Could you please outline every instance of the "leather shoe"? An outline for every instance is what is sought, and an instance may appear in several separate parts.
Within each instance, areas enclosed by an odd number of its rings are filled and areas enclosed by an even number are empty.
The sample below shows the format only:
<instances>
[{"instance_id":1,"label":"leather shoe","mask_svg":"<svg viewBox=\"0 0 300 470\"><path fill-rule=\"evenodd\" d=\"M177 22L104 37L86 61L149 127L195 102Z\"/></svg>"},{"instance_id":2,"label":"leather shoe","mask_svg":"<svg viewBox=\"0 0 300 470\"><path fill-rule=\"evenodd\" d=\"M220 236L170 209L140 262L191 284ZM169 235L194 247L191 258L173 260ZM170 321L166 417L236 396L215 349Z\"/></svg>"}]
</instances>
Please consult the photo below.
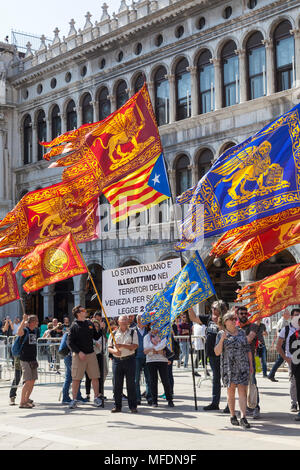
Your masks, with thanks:
<instances>
[{"instance_id":1,"label":"leather shoe","mask_svg":"<svg viewBox=\"0 0 300 470\"><path fill-rule=\"evenodd\" d=\"M175 406L172 400L171 400L169 401L168 402L168 406L170 407L174 407Z\"/></svg>"},{"instance_id":2,"label":"leather shoe","mask_svg":"<svg viewBox=\"0 0 300 470\"><path fill-rule=\"evenodd\" d=\"M115 409L114 407L111 411L111 413L118 413L122 411L120 408L115 407Z\"/></svg>"},{"instance_id":3,"label":"leather shoe","mask_svg":"<svg viewBox=\"0 0 300 470\"><path fill-rule=\"evenodd\" d=\"M131 413L136 413L134 414L138 413L138 410L136 408L132 408L134 409L131 409Z\"/></svg>"},{"instance_id":4,"label":"leather shoe","mask_svg":"<svg viewBox=\"0 0 300 470\"><path fill-rule=\"evenodd\" d=\"M219 410L219 406L217 405L211 404L206 406L205 407L204 405L203 410L207 411L214 410Z\"/></svg>"},{"instance_id":5,"label":"leather shoe","mask_svg":"<svg viewBox=\"0 0 300 470\"><path fill-rule=\"evenodd\" d=\"M267 376L268 379L273 382L278 382L277 378L276 380L275 377L271 377Z\"/></svg>"}]
</instances>

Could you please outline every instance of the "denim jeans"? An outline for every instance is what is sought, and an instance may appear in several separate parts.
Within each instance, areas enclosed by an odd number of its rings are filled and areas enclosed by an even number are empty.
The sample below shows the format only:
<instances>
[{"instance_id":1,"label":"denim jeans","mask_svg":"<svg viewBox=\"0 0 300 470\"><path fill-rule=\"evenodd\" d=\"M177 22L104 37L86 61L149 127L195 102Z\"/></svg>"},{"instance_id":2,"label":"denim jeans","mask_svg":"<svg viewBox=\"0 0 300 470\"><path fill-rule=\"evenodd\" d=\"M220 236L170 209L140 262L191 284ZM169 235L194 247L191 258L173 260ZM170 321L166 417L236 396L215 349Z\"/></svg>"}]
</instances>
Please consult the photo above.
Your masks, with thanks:
<instances>
[{"instance_id":1,"label":"denim jeans","mask_svg":"<svg viewBox=\"0 0 300 470\"><path fill-rule=\"evenodd\" d=\"M221 393L221 379L220 360L220 356L209 356L209 361L212 371L213 375L212 382L212 404L218 406L219 406Z\"/></svg>"},{"instance_id":2,"label":"denim jeans","mask_svg":"<svg viewBox=\"0 0 300 470\"><path fill-rule=\"evenodd\" d=\"M70 388L72 381L71 367L72 365L72 356L73 355L69 354L64 358L65 370L65 379L62 392L63 394L62 400L63 402L67 402L71 400L69 393ZM80 391L80 385L79 388L77 396L77 400L83 400L83 398Z\"/></svg>"},{"instance_id":3,"label":"denim jeans","mask_svg":"<svg viewBox=\"0 0 300 470\"><path fill-rule=\"evenodd\" d=\"M184 367L187 367L188 365L189 353L190 349L189 345L190 346L188 341L181 341L180 344L181 353L180 356L180 361L182 361L184 357Z\"/></svg>"},{"instance_id":4,"label":"denim jeans","mask_svg":"<svg viewBox=\"0 0 300 470\"><path fill-rule=\"evenodd\" d=\"M269 378L274 378L275 376L275 374L280 366L281 366L284 361L282 357L279 354L277 358L277 359L272 368L270 372L269 373Z\"/></svg>"},{"instance_id":5,"label":"denim jeans","mask_svg":"<svg viewBox=\"0 0 300 470\"><path fill-rule=\"evenodd\" d=\"M137 406L136 392L135 383L135 369L136 367L135 354L127 359L123 360L118 359L114 358L112 366L113 376L113 383L114 393L115 407L121 410L122 406L122 396L123 392L124 376L126 379L126 384L128 400L128 405L130 409L135 409Z\"/></svg>"},{"instance_id":6,"label":"denim jeans","mask_svg":"<svg viewBox=\"0 0 300 470\"><path fill-rule=\"evenodd\" d=\"M261 353L260 358L263 374L263 376L266 376L267 374L267 350L265 345L264 344L261 348L260 355Z\"/></svg>"},{"instance_id":7,"label":"denim jeans","mask_svg":"<svg viewBox=\"0 0 300 470\"><path fill-rule=\"evenodd\" d=\"M146 393L146 397L147 401L151 401L152 400L151 396L150 383L150 375L148 366L146 363L146 356L142 357L136 357L136 366L135 377L136 395L137 401L141 401L140 380L142 369L144 372L145 379Z\"/></svg>"},{"instance_id":8,"label":"denim jeans","mask_svg":"<svg viewBox=\"0 0 300 470\"><path fill-rule=\"evenodd\" d=\"M11 386L9 397L12 398L16 398L16 396L17 388L21 380L22 374L22 369L15 369L14 378L12 383Z\"/></svg>"}]
</instances>

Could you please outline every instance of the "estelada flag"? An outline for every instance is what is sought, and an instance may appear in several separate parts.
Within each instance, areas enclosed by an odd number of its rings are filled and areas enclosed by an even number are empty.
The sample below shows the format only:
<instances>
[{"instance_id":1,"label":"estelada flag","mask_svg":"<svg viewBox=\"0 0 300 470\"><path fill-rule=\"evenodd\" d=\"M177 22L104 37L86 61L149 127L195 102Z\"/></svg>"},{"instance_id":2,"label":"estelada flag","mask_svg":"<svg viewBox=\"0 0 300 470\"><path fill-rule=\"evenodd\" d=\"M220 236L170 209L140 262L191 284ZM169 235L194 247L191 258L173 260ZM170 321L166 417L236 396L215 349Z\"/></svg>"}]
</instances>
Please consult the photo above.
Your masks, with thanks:
<instances>
[{"instance_id":1,"label":"estelada flag","mask_svg":"<svg viewBox=\"0 0 300 470\"><path fill-rule=\"evenodd\" d=\"M20 257L30 252L39 244L53 239L70 232L74 235L77 243L87 242L98 238L99 228L99 198L95 195L93 181L88 176L84 176L67 183L59 183L51 186L27 193L0 223L0 257Z\"/></svg>"},{"instance_id":2,"label":"estelada flag","mask_svg":"<svg viewBox=\"0 0 300 470\"><path fill-rule=\"evenodd\" d=\"M238 246L236 250L226 258L226 262L230 268L228 275L235 276L238 271L247 270L259 264L287 248L300 242L300 234L293 234L293 230L296 226L298 221L283 223L277 227L264 232L260 235L254 237Z\"/></svg>"},{"instance_id":3,"label":"estelada flag","mask_svg":"<svg viewBox=\"0 0 300 470\"><path fill-rule=\"evenodd\" d=\"M20 299L19 292L16 277L13 271L13 266L12 262L10 262L0 268L0 307L8 303Z\"/></svg>"},{"instance_id":4,"label":"estelada flag","mask_svg":"<svg viewBox=\"0 0 300 470\"><path fill-rule=\"evenodd\" d=\"M32 276L25 283L23 287L26 292L30 292L38 290L45 286L59 282L74 276L88 272L86 266L78 250L75 242L71 233L55 239L39 245L30 253L21 259L13 272L23 271L21 276L26 277Z\"/></svg>"},{"instance_id":5,"label":"estelada flag","mask_svg":"<svg viewBox=\"0 0 300 470\"><path fill-rule=\"evenodd\" d=\"M267 277L260 281L252 283L240 290L238 292L237 302L249 302L244 306L246 306L250 314L248 321L252 323L262 318L268 317L282 310L291 305L300 304L300 290L299 286L300 276L300 263L289 267L271 276Z\"/></svg>"},{"instance_id":6,"label":"estelada flag","mask_svg":"<svg viewBox=\"0 0 300 470\"><path fill-rule=\"evenodd\" d=\"M139 212L170 197L170 191L164 165L158 162L163 159L162 147L154 113L146 84L121 107L102 121L96 123L83 125L79 129L65 133L48 143L43 142L42 145L52 149L44 155L44 159L60 156L50 167L62 166L67 168L63 172L63 181L70 181L75 177L90 173L96 182L99 193L103 192L114 207L113 221L121 220L132 213ZM125 198L128 209L124 210L124 204L119 207L118 201ZM156 172L155 165L160 167L161 172Z\"/></svg>"}]
</instances>

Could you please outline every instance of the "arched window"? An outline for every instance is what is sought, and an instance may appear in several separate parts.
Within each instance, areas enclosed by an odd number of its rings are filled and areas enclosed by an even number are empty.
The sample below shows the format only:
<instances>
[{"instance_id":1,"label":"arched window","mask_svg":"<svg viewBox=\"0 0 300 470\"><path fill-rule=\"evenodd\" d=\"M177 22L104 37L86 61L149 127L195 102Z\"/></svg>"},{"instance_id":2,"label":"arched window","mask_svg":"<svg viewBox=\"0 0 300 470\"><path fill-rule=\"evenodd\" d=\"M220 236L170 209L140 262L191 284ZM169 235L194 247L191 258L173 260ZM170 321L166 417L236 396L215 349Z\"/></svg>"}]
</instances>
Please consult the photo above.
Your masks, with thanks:
<instances>
[{"instance_id":1,"label":"arched window","mask_svg":"<svg viewBox=\"0 0 300 470\"><path fill-rule=\"evenodd\" d=\"M52 111L51 116L51 128L52 140L61 134L61 122L60 111L58 105L55 105Z\"/></svg>"},{"instance_id":2,"label":"arched window","mask_svg":"<svg viewBox=\"0 0 300 470\"><path fill-rule=\"evenodd\" d=\"M199 109L201 114L209 112L214 109L214 67L210 60L212 57L210 51L206 50L200 54L197 64L198 74L199 98Z\"/></svg>"},{"instance_id":3,"label":"arched window","mask_svg":"<svg viewBox=\"0 0 300 470\"><path fill-rule=\"evenodd\" d=\"M208 149L204 149L200 154L198 158L198 166L197 164L198 170L198 178L199 180L206 174L210 167L211 163L213 159L213 153Z\"/></svg>"},{"instance_id":4,"label":"arched window","mask_svg":"<svg viewBox=\"0 0 300 470\"><path fill-rule=\"evenodd\" d=\"M254 32L249 38L246 45L247 60L248 70L248 99L254 99L262 96L266 94L266 59L265 48L262 43L263 37L260 32Z\"/></svg>"},{"instance_id":5,"label":"arched window","mask_svg":"<svg viewBox=\"0 0 300 470\"><path fill-rule=\"evenodd\" d=\"M45 148L41 144L40 146L40 142L45 142L47 139L47 129L45 116L45 112L42 110L40 110L37 117L37 136L38 140L37 147L38 145L37 152L38 160L42 160L43 156L45 152Z\"/></svg>"},{"instance_id":6,"label":"arched window","mask_svg":"<svg viewBox=\"0 0 300 470\"><path fill-rule=\"evenodd\" d=\"M189 158L184 154L178 158L176 165L176 196L180 195L181 194L189 188L191 187L191 170L187 167L189 167Z\"/></svg>"},{"instance_id":7,"label":"arched window","mask_svg":"<svg viewBox=\"0 0 300 470\"><path fill-rule=\"evenodd\" d=\"M175 71L176 93L176 120L181 120L191 116L191 81L190 74L187 70L188 65L189 67L188 61L184 58L179 61L176 67Z\"/></svg>"},{"instance_id":8,"label":"arched window","mask_svg":"<svg viewBox=\"0 0 300 470\"><path fill-rule=\"evenodd\" d=\"M93 112L92 99L90 94L88 92L84 97L82 103L82 123L84 124L93 123Z\"/></svg>"},{"instance_id":9,"label":"arched window","mask_svg":"<svg viewBox=\"0 0 300 470\"><path fill-rule=\"evenodd\" d=\"M295 63L294 40L293 36L289 33L292 27L289 21L285 20L278 25L274 32L275 57L276 79L276 90L277 92L285 90L291 88L295 79L294 73L295 67Z\"/></svg>"},{"instance_id":10,"label":"arched window","mask_svg":"<svg viewBox=\"0 0 300 470\"><path fill-rule=\"evenodd\" d=\"M24 121L23 128L23 152L24 164L27 164L32 163L32 123L30 115L27 115Z\"/></svg>"},{"instance_id":11,"label":"arched window","mask_svg":"<svg viewBox=\"0 0 300 470\"><path fill-rule=\"evenodd\" d=\"M237 48L235 42L231 40L223 47L221 55L223 80L223 107L231 106L239 102L239 72L238 57L235 52Z\"/></svg>"},{"instance_id":12,"label":"arched window","mask_svg":"<svg viewBox=\"0 0 300 470\"><path fill-rule=\"evenodd\" d=\"M169 83L166 77L167 72L164 66L159 67L154 76L155 98L155 110L156 118L158 126L160 126L169 123Z\"/></svg>"},{"instance_id":13,"label":"arched window","mask_svg":"<svg viewBox=\"0 0 300 470\"><path fill-rule=\"evenodd\" d=\"M232 142L228 142L221 148L220 152L220 156L228 150L237 145L235 144L237 143Z\"/></svg>"},{"instance_id":14,"label":"arched window","mask_svg":"<svg viewBox=\"0 0 300 470\"><path fill-rule=\"evenodd\" d=\"M66 110L67 130L68 132L77 128L77 115L75 103L72 99L68 104Z\"/></svg>"},{"instance_id":15,"label":"arched window","mask_svg":"<svg viewBox=\"0 0 300 470\"><path fill-rule=\"evenodd\" d=\"M141 73L140 73L135 80L134 85L134 92L136 93L143 87L145 79L143 74Z\"/></svg>"},{"instance_id":16,"label":"arched window","mask_svg":"<svg viewBox=\"0 0 300 470\"><path fill-rule=\"evenodd\" d=\"M124 105L129 98L128 96L127 85L125 81L123 80L121 81L120 81L116 89L116 103L117 109L118 109Z\"/></svg>"},{"instance_id":17,"label":"arched window","mask_svg":"<svg viewBox=\"0 0 300 470\"><path fill-rule=\"evenodd\" d=\"M106 87L102 89L99 95L99 119L102 120L109 116L111 112L111 104L109 98L109 93L107 88Z\"/></svg>"}]
</instances>

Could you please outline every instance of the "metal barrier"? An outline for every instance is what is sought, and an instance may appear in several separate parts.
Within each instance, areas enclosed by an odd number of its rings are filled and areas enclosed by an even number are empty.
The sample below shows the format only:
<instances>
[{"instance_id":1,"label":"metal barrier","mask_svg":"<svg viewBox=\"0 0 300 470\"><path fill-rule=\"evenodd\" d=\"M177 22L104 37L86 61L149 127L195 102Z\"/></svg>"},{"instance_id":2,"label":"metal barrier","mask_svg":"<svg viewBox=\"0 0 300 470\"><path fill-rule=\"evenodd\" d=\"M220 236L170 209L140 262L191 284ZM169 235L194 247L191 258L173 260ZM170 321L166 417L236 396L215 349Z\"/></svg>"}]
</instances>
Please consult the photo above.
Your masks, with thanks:
<instances>
[{"instance_id":1,"label":"metal barrier","mask_svg":"<svg viewBox=\"0 0 300 470\"><path fill-rule=\"evenodd\" d=\"M38 379L37 384L59 384L64 382L65 368L63 359L60 358L58 351L61 340L61 338L39 338L37 341L37 360L39 364L38 371ZM0 386L6 386L8 381L12 381L14 377L14 359L11 352L11 348L16 336L10 337L4 336L0 336Z\"/></svg>"}]
</instances>

